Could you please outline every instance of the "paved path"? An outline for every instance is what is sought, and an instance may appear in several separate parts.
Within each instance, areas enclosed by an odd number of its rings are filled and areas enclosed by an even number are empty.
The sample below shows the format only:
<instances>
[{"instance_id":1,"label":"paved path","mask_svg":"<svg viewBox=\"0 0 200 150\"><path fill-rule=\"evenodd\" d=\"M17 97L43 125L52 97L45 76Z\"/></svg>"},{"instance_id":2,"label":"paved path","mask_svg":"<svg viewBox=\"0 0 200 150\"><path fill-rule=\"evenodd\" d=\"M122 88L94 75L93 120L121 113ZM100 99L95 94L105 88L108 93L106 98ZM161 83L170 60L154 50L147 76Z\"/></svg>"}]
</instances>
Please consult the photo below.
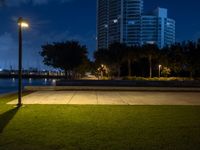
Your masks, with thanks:
<instances>
[{"instance_id":1,"label":"paved path","mask_svg":"<svg viewBox=\"0 0 200 150\"><path fill-rule=\"evenodd\" d=\"M31 94L24 97L23 98L23 104L73 104L88 105L86 104L99 105L200 105L200 93L196 92L116 92L94 91L41 91L39 92L35 92ZM18 100L14 100L14 101L7 103L10 104L16 104Z\"/></svg>"}]
</instances>

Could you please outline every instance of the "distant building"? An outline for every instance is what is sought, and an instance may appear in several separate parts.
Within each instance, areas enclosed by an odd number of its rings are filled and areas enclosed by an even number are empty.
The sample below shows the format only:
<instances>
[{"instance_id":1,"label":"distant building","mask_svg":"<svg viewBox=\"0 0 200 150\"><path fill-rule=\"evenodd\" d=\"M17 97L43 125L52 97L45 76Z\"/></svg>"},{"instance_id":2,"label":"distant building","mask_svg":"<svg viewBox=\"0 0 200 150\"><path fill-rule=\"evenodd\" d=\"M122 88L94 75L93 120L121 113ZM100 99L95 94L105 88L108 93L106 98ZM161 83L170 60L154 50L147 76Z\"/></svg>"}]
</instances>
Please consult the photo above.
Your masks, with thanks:
<instances>
[{"instance_id":1,"label":"distant building","mask_svg":"<svg viewBox=\"0 0 200 150\"><path fill-rule=\"evenodd\" d=\"M108 8L108 2L110 1L106 0L98 0L97 3L97 7L98 11L97 16L98 20L97 18L97 30L98 38L97 36L98 44L98 48L104 48L108 46L109 45L108 40L108 25L109 19L108 10L109 6Z\"/></svg>"},{"instance_id":2,"label":"distant building","mask_svg":"<svg viewBox=\"0 0 200 150\"><path fill-rule=\"evenodd\" d=\"M174 43L175 41L175 21L171 19L168 18L167 13L167 9L162 8L158 8L155 10L150 14L146 15L142 15L142 22L141 20L142 29L141 38L142 44L146 44L147 43L152 44L156 44L161 48L167 45L170 45Z\"/></svg>"},{"instance_id":3,"label":"distant building","mask_svg":"<svg viewBox=\"0 0 200 150\"><path fill-rule=\"evenodd\" d=\"M162 8L158 8L152 12L148 14L143 13L143 0L97 0L97 45L98 49L103 48L107 48L111 43L118 42L125 43L128 45L142 45L148 43L153 44L157 44L161 48L167 45L172 45L175 41L175 21L168 18L167 9Z\"/></svg>"}]
</instances>

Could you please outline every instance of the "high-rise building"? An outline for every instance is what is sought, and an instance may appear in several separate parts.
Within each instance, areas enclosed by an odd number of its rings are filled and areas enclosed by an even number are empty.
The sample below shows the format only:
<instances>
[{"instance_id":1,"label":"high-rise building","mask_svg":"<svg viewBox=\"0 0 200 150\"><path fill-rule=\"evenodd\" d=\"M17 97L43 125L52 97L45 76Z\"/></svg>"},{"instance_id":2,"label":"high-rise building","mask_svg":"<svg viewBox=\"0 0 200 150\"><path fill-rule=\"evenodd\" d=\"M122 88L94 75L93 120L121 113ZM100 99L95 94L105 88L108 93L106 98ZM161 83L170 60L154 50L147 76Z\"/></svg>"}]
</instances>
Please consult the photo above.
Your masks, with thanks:
<instances>
[{"instance_id":1,"label":"high-rise building","mask_svg":"<svg viewBox=\"0 0 200 150\"><path fill-rule=\"evenodd\" d=\"M98 48L104 48L108 47L109 43L108 42L108 36L109 38L108 31L108 24L109 20L108 16L109 18L108 9L109 7L108 2L110 1L106 0L98 0L97 3L98 12L97 13L97 25L98 23L97 27L98 41Z\"/></svg>"},{"instance_id":2,"label":"high-rise building","mask_svg":"<svg viewBox=\"0 0 200 150\"><path fill-rule=\"evenodd\" d=\"M140 45L148 43L157 44L161 48L167 45L170 45L175 42L175 22L173 19L169 19L167 13L167 9L162 8L158 8L151 13L147 14L143 13L143 0L97 0L97 45L98 49L103 48L107 48L111 43L118 42L125 43L128 45Z\"/></svg>"},{"instance_id":3,"label":"high-rise building","mask_svg":"<svg viewBox=\"0 0 200 150\"><path fill-rule=\"evenodd\" d=\"M167 13L167 9L161 8L157 8L151 13L142 15L142 19L141 23L142 27L141 29L142 31L141 35L142 39L141 38L142 43L140 44L156 44L161 48L165 46L173 44L175 41L175 21L171 19L168 18Z\"/></svg>"},{"instance_id":4,"label":"high-rise building","mask_svg":"<svg viewBox=\"0 0 200 150\"><path fill-rule=\"evenodd\" d=\"M121 42L125 43L128 45L133 45L137 44L137 45L141 43L141 18L143 10L143 0L120 0L118 1L122 1L122 7L121 5L122 15L121 13L122 19L122 23L123 21L121 28L122 28L121 35Z\"/></svg>"}]
</instances>

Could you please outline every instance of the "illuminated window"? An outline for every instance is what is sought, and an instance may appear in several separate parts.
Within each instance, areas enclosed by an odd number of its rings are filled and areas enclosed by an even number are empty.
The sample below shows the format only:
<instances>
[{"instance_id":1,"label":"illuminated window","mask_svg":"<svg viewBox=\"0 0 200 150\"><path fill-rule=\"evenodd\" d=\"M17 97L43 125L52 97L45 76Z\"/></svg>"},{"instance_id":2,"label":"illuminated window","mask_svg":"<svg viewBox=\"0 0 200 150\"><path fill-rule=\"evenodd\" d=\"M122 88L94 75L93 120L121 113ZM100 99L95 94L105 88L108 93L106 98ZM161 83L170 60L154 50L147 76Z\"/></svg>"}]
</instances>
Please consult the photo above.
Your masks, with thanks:
<instances>
[{"instance_id":1,"label":"illuminated window","mask_svg":"<svg viewBox=\"0 0 200 150\"><path fill-rule=\"evenodd\" d=\"M115 19L114 18L113 23L118 23L118 21L119 20Z\"/></svg>"},{"instance_id":2,"label":"illuminated window","mask_svg":"<svg viewBox=\"0 0 200 150\"><path fill-rule=\"evenodd\" d=\"M135 23L135 21L133 20L129 20L128 23L128 25L134 25Z\"/></svg>"}]
</instances>

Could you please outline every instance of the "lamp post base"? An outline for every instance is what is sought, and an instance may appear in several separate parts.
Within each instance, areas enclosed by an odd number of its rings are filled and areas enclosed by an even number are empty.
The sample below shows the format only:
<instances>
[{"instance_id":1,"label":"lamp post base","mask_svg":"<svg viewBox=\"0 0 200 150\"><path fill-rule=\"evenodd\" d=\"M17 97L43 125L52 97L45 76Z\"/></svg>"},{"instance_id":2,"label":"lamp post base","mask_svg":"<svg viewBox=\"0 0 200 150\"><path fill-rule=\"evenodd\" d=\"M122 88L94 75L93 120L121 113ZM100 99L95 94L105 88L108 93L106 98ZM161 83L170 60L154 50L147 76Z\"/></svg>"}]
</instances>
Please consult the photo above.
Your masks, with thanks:
<instances>
[{"instance_id":1,"label":"lamp post base","mask_svg":"<svg viewBox=\"0 0 200 150\"><path fill-rule=\"evenodd\" d=\"M22 104L17 104L13 107L16 108L24 108L26 106Z\"/></svg>"}]
</instances>

